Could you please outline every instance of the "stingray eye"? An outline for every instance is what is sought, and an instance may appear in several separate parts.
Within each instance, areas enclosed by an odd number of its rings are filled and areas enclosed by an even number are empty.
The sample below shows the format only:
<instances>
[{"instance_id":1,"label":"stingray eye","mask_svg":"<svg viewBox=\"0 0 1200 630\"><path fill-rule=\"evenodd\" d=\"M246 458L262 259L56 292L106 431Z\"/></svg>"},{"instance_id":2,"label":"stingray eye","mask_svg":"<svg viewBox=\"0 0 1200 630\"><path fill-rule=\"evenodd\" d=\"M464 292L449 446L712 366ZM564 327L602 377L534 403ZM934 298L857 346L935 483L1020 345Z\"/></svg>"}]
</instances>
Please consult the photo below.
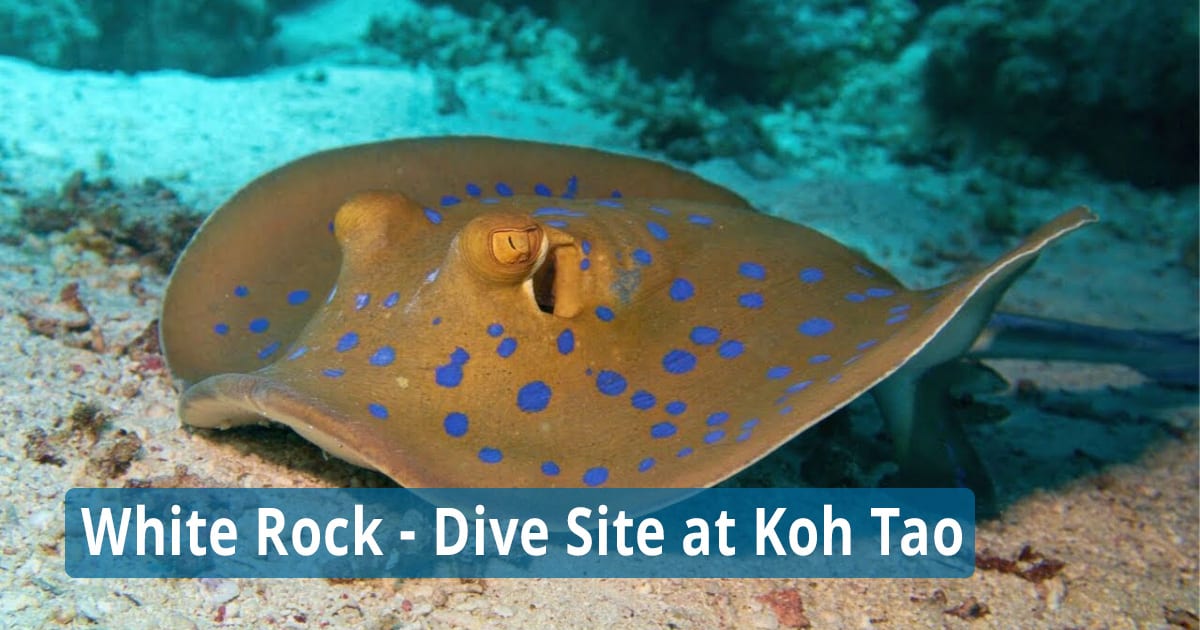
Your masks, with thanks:
<instances>
[{"instance_id":1,"label":"stingray eye","mask_svg":"<svg viewBox=\"0 0 1200 630\"><path fill-rule=\"evenodd\" d=\"M511 229L503 229L494 231L491 236L491 255L499 264L508 265L524 264L536 258L539 253L541 238L540 230L536 226L532 228L515 230Z\"/></svg>"},{"instance_id":2,"label":"stingray eye","mask_svg":"<svg viewBox=\"0 0 1200 630\"><path fill-rule=\"evenodd\" d=\"M499 214L476 217L465 226L459 236L458 245L474 273L481 278L492 282L517 284L529 278L545 255L546 237L541 227L527 217L518 215Z\"/></svg>"}]
</instances>

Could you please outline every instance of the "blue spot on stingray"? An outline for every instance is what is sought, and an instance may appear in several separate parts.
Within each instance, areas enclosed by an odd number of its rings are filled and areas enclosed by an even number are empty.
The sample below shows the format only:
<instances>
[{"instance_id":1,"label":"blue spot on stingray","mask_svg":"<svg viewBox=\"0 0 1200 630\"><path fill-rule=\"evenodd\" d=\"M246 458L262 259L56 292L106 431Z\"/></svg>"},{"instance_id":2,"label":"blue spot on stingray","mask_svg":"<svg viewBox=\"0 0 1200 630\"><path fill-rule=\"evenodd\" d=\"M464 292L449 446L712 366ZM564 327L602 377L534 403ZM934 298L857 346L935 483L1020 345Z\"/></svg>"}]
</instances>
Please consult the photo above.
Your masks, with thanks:
<instances>
[{"instance_id":1,"label":"blue spot on stingray","mask_svg":"<svg viewBox=\"0 0 1200 630\"><path fill-rule=\"evenodd\" d=\"M596 377L596 386L601 393L610 396L616 396L621 394L627 389L627 382L624 376L615 371L607 370L601 370Z\"/></svg>"},{"instance_id":2,"label":"blue spot on stingray","mask_svg":"<svg viewBox=\"0 0 1200 630\"><path fill-rule=\"evenodd\" d=\"M386 419L390 416L388 410L385 406L378 403L370 403L368 406L368 410L371 414L373 416L379 419Z\"/></svg>"},{"instance_id":3,"label":"blue spot on stingray","mask_svg":"<svg viewBox=\"0 0 1200 630\"><path fill-rule=\"evenodd\" d=\"M761 309L764 305L764 300L762 295L758 293L748 293L739 296L738 301L740 306L750 309Z\"/></svg>"},{"instance_id":4,"label":"blue spot on stingray","mask_svg":"<svg viewBox=\"0 0 1200 630\"><path fill-rule=\"evenodd\" d=\"M236 297L246 297L249 293L249 289L243 285L239 285L235 287L233 292Z\"/></svg>"},{"instance_id":5,"label":"blue spot on stingray","mask_svg":"<svg viewBox=\"0 0 1200 630\"><path fill-rule=\"evenodd\" d=\"M542 463L540 468L542 473L547 476L556 476L560 474L561 470L558 464L552 461L546 461Z\"/></svg>"},{"instance_id":6,"label":"blue spot on stingray","mask_svg":"<svg viewBox=\"0 0 1200 630\"><path fill-rule=\"evenodd\" d=\"M894 306L889 309L889 313L895 314L904 312L910 309L910 304L899 304L901 305Z\"/></svg>"},{"instance_id":7,"label":"blue spot on stingray","mask_svg":"<svg viewBox=\"0 0 1200 630\"><path fill-rule=\"evenodd\" d=\"M370 295L367 293L361 293L356 295L355 300L355 310L361 310L367 306L368 306L370 299Z\"/></svg>"},{"instance_id":8,"label":"blue spot on stingray","mask_svg":"<svg viewBox=\"0 0 1200 630\"><path fill-rule=\"evenodd\" d=\"M332 378L338 378L344 375L345 371L344 369L336 368L327 368L322 370L322 374L327 377Z\"/></svg>"},{"instance_id":9,"label":"blue spot on stingray","mask_svg":"<svg viewBox=\"0 0 1200 630\"><path fill-rule=\"evenodd\" d=\"M813 382L810 380L806 380L794 384L788 387L786 390L787 393L792 394L802 391L808 387Z\"/></svg>"},{"instance_id":10,"label":"blue spot on stingray","mask_svg":"<svg viewBox=\"0 0 1200 630\"><path fill-rule=\"evenodd\" d=\"M675 374L683 374L691 371L696 365L696 357L692 354L686 351L675 349L670 351L663 357L662 362L663 367L667 372Z\"/></svg>"},{"instance_id":11,"label":"blue spot on stingray","mask_svg":"<svg viewBox=\"0 0 1200 630\"><path fill-rule=\"evenodd\" d=\"M276 352L281 346L281 342L275 341L260 349L257 355L260 360L263 360L268 358Z\"/></svg>"},{"instance_id":12,"label":"blue spot on stingray","mask_svg":"<svg viewBox=\"0 0 1200 630\"><path fill-rule=\"evenodd\" d=\"M807 283L815 283L820 281L824 278L824 274L822 270L818 268L806 268L800 272L799 277L802 282Z\"/></svg>"},{"instance_id":13,"label":"blue spot on stingray","mask_svg":"<svg viewBox=\"0 0 1200 630\"><path fill-rule=\"evenodd\" d=\"M759 418L750 418L742 423L741 427L743 430L747 430L755 428L759 423Z\"/></svg>"},{"instance_id":14,"label":"blue spot on stingray","mask_svg":"<svg viewBox=\"0 0 1200 630\"><path fill-rule=\"evenodd\" d=\"M819 364L827 362L831 359L831 356L827 354L817 354L810 357L808 361L811 364Z\"/></svg>"},{"instance_id":15,"label":"blue spot on stingray","mask_svg":"<svg viewBox=\"0 0 1200 630\"><path fill-rule=\"evenodd\" d=\"M584 255L590 255L592 248L590 241L584 239L581 243L581 249Z\"/></svg>"},{"instance_id":16,"label":"blue spot on stingray","mask_svg":"<svg viewBox=\"0 0 1200 630\"><path fill-rule=\"evenodd\" d=\"M452 206L458 204L461 200L457 196L451 195L444 195L441 197L440 204L443 206Z\"/></svg>"},{"instance_id":17,"label":"blue spot on stingray","mask_svg":"<svg viewBox=\"0 0 1200 630\"><path fill-rule=\"evenodd\" d=\"M487 334L492 337L498 337L503 334L504 328L501 324L497 323L493 323L488 326L487 330Z\"/></svg>"},{"instance_id":18,"label":"blue spot on stingray","mask_svg":"<svg viewBox=\"0 0 1200 630\"><path fill-rule=\"evenodd\" d=\"M465 186L465 190L468 195L473 197L477 197L481 195L482 191L478 185L474 183L467 183Z\"/></svg>"},{"instance_id":19,"label":"blue spot on stingray","mask_svg":"<svg viewBox=\"0 0 1200 630\"><path fill-rule=\"evenodd\" d=\"M862 342L857 345L856 349L861 351L868 349L872 347L878 343L875 339L869 339Z\"/></svg>"},{"instance_id":20,"label":"blue spot on stingray","mask_svg":"<svg viewBox=\"0 0 1200 630\"><path fill-rule=\"evenodd\" d=\"M890 325L896 324L901 322L907 319L907 313L902 312L891 316L885 322L885 324Z\"/></svg>"},{"instance_id":21,"label":"blue spot on stingray","mask_svg":"<svg viewBox=\"0 0 1200 630\"><path fill-rule=\"evenodd\" d=\"M513 354L517 348L517 340L511 337L507 337L498 344L496 351L501 358L507 358Z\"/></svg>"},{"instance_id":22,"label":"blue spot on stingray","mask_svg":"<svg viewBox=\"0 0 1200 630\"><path fill-rule=\"evenodd\" d=\"M483 447L478 453L478 457L481 462L489 464L499 463L503 458L502 452L498 449L490 447Z\"/></svg>"},{"instance_id":23,"label":"blue spot on stingray","mask_svg":"<svg viewBox=\"0 0 1200 630\"><path fill-rule=\"evenodd\" d=\"M590 259L584 257L581 261L579 266L581 270L585 271L590 268Z\"/></svg>"},{"instance_id":24,"label":"blue spot on stingray","mask_svg":"<svg viewBox=\"0 0 1200 630\"><path fill-rule=\"evenodd\" d=\"M717 429L709 432L705 435L703 439L706 444L714 444L718 442L725 437L725 431Z\"/></svg>"},{"instance_id":25,"label":"blue spot on stingray","mask_svg":"<svg viewBox=\"0 0 1200 630\"><path fill-rule=\"evenodd\" d=\"M872 278L875 276L874 272L867 268L861 265L854 265L854 270L861 275L865 277Z\"/></svg>"},{"instance_id":26,"label":"blue spot on stingray","mask_svg":"<svg viewBox=\"0 0 1200 630\"><path fill-rule=\"evenodd\" d=\"M249 323L248 330L253 333L260 334L266 332L269 327L269 320L266 318L256 318Z\"/></svg>"},{"instance_id":27,"label":"blue spot on stingray","mask_svg":"<svg viewBox=\"0 0 1200 630\"><path fill-rule=\"evenodd\" d=\"M534 187L534 193L540 196L547 197L553 195L549 187L542 183L537 183Z\"/></svg>"},{"instance_id":28,"label":"blue spot on stingray","mask_svg":"<svg viewBox=\"0 0 1200 630\"><path fill-rule=\"evenodd\" d=\"M442 324L442 318L440 316L433 318L431 321L431 325L436 326L440 325L441 322Z\"/></svg>"},{"instance_id":29,"label":"blue spot on stingray","mask_svg":"<svg viewBox=\"0 0 1200 630\"><path fill-rule=\"evenodd\" d=\"M451 412L445 416L443 423L444 430L448 436L456 438L461 437L467 433L469 428L469 420L467 416L460 412Z\"/></svg>"},{"instance_id":30,"label":"blue spot on stingray","mask_svg":"<svg viewBox=\"0 0 1200 630\"><path fill-rule=\"evenodd\" d=\"M668 209L660 206L655 205L651 205L649 208L651 211L664 216L670 216L672 212Z\"/></svg>"},{"instance_id":31,"label":"blue spot on stingray","mask_svg":"<svg viewBox=\"0 0 1200 630\"><path fill-rule=\"evenodd\" d=\"M594 467L587 470L583 475L582 480L587 486L592 487L598 486L603 484L607 481L609 474L608 468L602 467Z\"/></svg>"},{"instance_id":32,"label":"blue spot on stingray","mask_svg":"<svg viewBox=\"0 0 1200 630\"><path fill-rule=\"evenodd\" d=\"M458 348L450 355L450 363L435 368L435 381L439 386L451 388L458 386L461 382L463 376L462 367L469 359L469 354L461 348Z\"/></svg>"},{"instance_id":33,"label":"blue spot on stingray","mask_svg":"<svg viewBox=\"0 0 1200 630\"><path fill-rule=\"evenodd\" d=\"M370 358L369 363L374 366L381 367L391 365L395 359L395 350L389 346L382 346L376 350Z\"/></svg>"},{"instance_id":34,"label":"blue spot on stingray","mask_svg":"<svg viewBox=\"0 0 1200 630\"><path fill-rule=\"evenodd\" d=\"M303 356L307 353L308 349L306 346L300 346L295 349L287 356L287 360L295 360Z\"/></svg>"},{"instance_id":35,"label":"blue spot on stingray","mask_svg":"<svg viewBox=\"0 0 1200 630\"><path fill-rule=\"evenodd\" d=\"M624 207L622 203L615 201L611 199L599 199L595 203L600 206L619 209Z\"/></svg>"},{"instance_id":36,"label":"blue spot on stingray","mask_svg":"<svg viewBox=\"0 0 1200 630\"><path fill-rule=\"evenodd\" d=\"M510 186L503 182L497 182L495 185L495 189L496 193L503 197L507 197L512 196L513 192Z\"/></svg>"},{"instance_id":37,"label":"blue spot on stingray","mask_svg":"<svg viewBox=\"0 0 1200 630\"><path fill-rule=\"evenodd\" d=\"M587 212L583 212L576 210L571 210L555 205L547 205L535 210L531 216L566 216L575 217L588 216Z\"/></svg>"},{"instance_id":38,"label":"blue spot on stingray","mask_svg":"<svg viewBox=\"0 0 1200 630\"><path fill-rule=\"evenodd\" d=\"M678 416L685 412L687 407L687 404L681 401L673 401L664 405L664 411L670 415Z\"/></svg>"},{"instance_id":39,"label":"blue spot on stingray","mask_svg":"<svg viewBox=\"0 0 1200 630\"><path fill-rule=\"evenodd\" d=\"M335 348L337 352L342 353L354 349L357 345L360 337L354 332L347 332L339 339Z\"/></svg>"},{"instance_id":40,"label":"blue spot on stingray","mask_svg":"<svg viewBox=\"0 0 1200 630\"><path fill-rule=\"evenodd\" d=\"M229 333L229 328L228 324L222 323L218 323L213 326L213 330L215 334L224 336Z\"/></svg>"},{"instance_id":41,"label":"blue spot on stingray","mask_svg":"<svg viewBox=\"0 0 1200 630\"><path fill-rule=\"evenodd\" d=\"M808 336L822 336L832 331L834 327L834 323L827 319L818 317L814 317L807 320L799 325L798 330L801 334Z\"/></svg>"},{"instance_id":42,"label":"blue spot on stingray","mask_svg":"<svg viewBox=\"0 0 1200 630\"><path fill-rule=\"evenodd\" d=\"M740 432L738 436L734 439L738 442L744 442L752 436L752 431L748 429Z\"/></svg>"},{"instance_id":43,"label":"blue spot on stingray","mask_svg":"<svg viewBox=\"0 0 1200 630\"><path fill-rule=\"evenodd\" d=\"M634 250L632 253L632 257L635 262L640 265L650 265L652 262L652 255L645 250L640 248Z\"/></svg>"},{"instance_id":44,"label":"blue spot on stingray","mask_svg":"<svg viewBox=\"0 0 1200 630\"><path fill-rule=\"evenodd\" d=\"M575 343L573 332L571 329L564 329L557 338L557 347L560 354L567 355L573 351Z\"/></svg>"},{"instance_id":45,"label":"blue spot on stingray","mask_svg":"<svg viewBox=\"0 0 1200 630\"><path fill-rule=\"evenodd\" d=\"M299 305L307 302L311 295L308 290L300 289L289 292L287 300L290 305Z\"/></svg>"},{"instance_id":46,"label":"blue spot on stingray","mask_svg":"<svg viewBox=\"0 0 1200 630\"><path fill-rule=\"evenodd\" d=\"M845 295L845 300L855 303L860 303L866 301L867 297L857 292L852 292Z\"/></svg>"},{"instance_id":47,"label":"blue spot on stingray","mask_svg":"<svg viewBox=\"0 0 1200 630\"><path fill-rule=\"evenodd\" d=\"M841 374L834 374L833 376L829 377L828 382L829 384L833 384L837 382L841 379Z\"/></svg>"},{"instance_id":48,"label":"blue spot on stingray","mask_svg":"<svg viewBox=\"0 0 1200 630\"><path fill-rule=\"evenodd\" d=\"M651 235L658 240L665 240L669 238L669 234L665 227L658 223L653 221L647 221L646 226Z\"/></svg>"},{"instance_id":49,"label":"blue spot on stingray","mask_svg":"<svg viewBox=\"0 0 1200 630\"><path fill-rule=\"evenodd\" d=\"M722 411L723 412L716 412L712 414L707 418L706 423L709 426L718 426L724 424L730 418L730 414Z\"/></svg>"},{"instance_id":50,"label":"blue spot on stingray","mask_svg":"<svg viewBox=\"0 0 1200 630\"><path fill-rule=\"evenodd\" d=\"M893 289L885 288L873 287L867 289L865 292L868 297L875 298L879 298L888 297L894 294Z\"/></svg>"},{"instance_id":51,"label":"blue spot on stingray","mask_svg":"<svg viewBox=\"0 0 1200 630\"><path fill-rule=\"evenodd\" d=\"M652 426L650 432L652 438L656 439L669 438L677 433L677 426L670 422L662 422Z\"/></svg>"},{"instance_id":52,"label":"blue spot on stingray","mask_svg":"<svg viewBox=\"0 0 1200 630\"><path fill-rule=\"evenodd\" d=\"M615 189L610 192L610 197L615 198L619 198L623 197L623 195L620 190Z\"/></svg>"},{"instance_id":53,"label":"blue spot on stingray","mask_svg":"<svg viewBox=\"0 0 1200 630\"><path fill-rule=\"evenodd\" d=\"M754 280L764 280L766 273L765 268L760 264L752 262L742 262L739 266L739 274L747 278Z\"/></svg>"},{"instance_id":54,"label":"blue spot on stingray","mask_svg":"<svg viewBox=\"0 0 1200 630\"><path fill-rule=\"evenodd\" d=\"M566 221L558 220L550 220L545 222L546 225L552 227L560 229L564 229L568 227L568 223Z\"/></svg>"},{"instance_id":55,"label":"blue spot on stingray","mask_svg":"<svg viewBox=\"0 0 1200 630\"><path fill-rule=\"evenodd\" d=\"M842 363L844 366L849 365L855 362L862 357L860 355L855 355L850 357Z\"/></svg>"},{"instance_id":56,"label":"blue spot on stingray","mask_svg":"<svg viewBox=\"0 0 1200 630\"><path fill-rule=\"evenodd\" d=\"M719 330L715 328L706 326L697 326L692 329L689 337L692 342L698 345L709 345L714 344L719 340L720 334Z\"/></svg>"},{"instance_id":57,"label":"blue spot on stingray","mask_svg":"<svg viewBox=\"0 0 1200 630\"><path fill-rule=\"evenodd\" d=\"M709 217L702 215L695 214L691 214L688 218L688 222L698 225L704 226L708 226L712 224L713 220Z\"/></svg>"},{"instance_id":58,"label":"blue spot on stingray","mask_svg":"<svg viewBox=\"0 0 1200 630\"><path fill-rule=\"evenodd\" d=\"M532 216L566 216L575 217L588 216L587 212L581 212L577 210L569 210L565 208L560 208L556 205L548 205L541 208L534 210Z\"/></svg>"},{"instance_id":59,"label":"blue spot on stingray","mask_svg":"<svg viewBox=\"0 0 1200 630\"><path fill-rule=\"evenodd\" d=\"M327 229L331 234L334 233L334 221L330 220L327 225Z\"/></svg>"},{"instance_id":60,"label":"blue spot on stingray","mask_svg":"<svg viewBox=\"0 0 1200 630\"><path fill-rule=\"evenodd\" d=\"M518 393L517 398L517 405L524 412L528 413L539 412L543 410L548 406L552 394L551 389L547 384L542 381L532 381L521 388Z\"/></svg>"},{"instance_id":61,"label":"blue spot on stingray","mask_svg":"<svg viewBox=\"0 0 1200 630\"><path fill-rule=\"evenodd\" d=\"M790 414L793 410L793 405L788 405L783 407L779 411L779 415L786 415Z\"/></svg>"},{"instance_id":62,"label":"blue spot on stingray","mask_svg":"<svg viewBox=\"0 0 1200 630\"><path fill-rule=\"evenodd\" d=\"M737 340L729 340L722 344L718 349L718 353L722 358L731 359L738 357L744 352L744 344Z\"/></svg>"},{"instance_id":63,"label":"blue spot on stingray","mask_svg":"<svg viewBox=\"0 0 1200 630\"><path fill-rule=\"evenodd\" d=\"M787 377L792 372L792 368L788 366L773 366L767 370L766 377L771 380L778 380Z\"/></svg>"},{"instance_id":64,"label":"blue spot on stingray","mask_svg":"<svg viewBox=\"0 0 1200 630\"><path fill-rule=\"evenodd\" d=\"M424 214L428 221L436 225L442 223L442 215L437 211L431 208L424 208L423 210Z\"/></svg>"},{"instance_id":65,"label":"blue spot on stingray","mask_svg":"<svg viewBox=\"0 0 1200 630\"><path fill-rule=\"evenodd\" d=\"M676 278L672 283L669 292L671 298L675 301L685 301L694 296L694 288L690 281L683 278Z\"/></svg>"},{"instance_id":66,"label":"blue spot on stingray","mask_svg":"<svg viewBox=\"0 0 1200 630\"><path fill-rule=\"evenodd\" d=\"M652 457L648 457L640 461L637 469L639 473L643 473L648 471L654 467L656 460Z\"/></svg>"},{"instance_id":67,"label":"blue spot on stingray","mask_svg":"<svg viewBox=\"0 0 1200 630\"><path fill-rule=\"evenodd\" d=\"M595 309L596 316L601 320L607 322L614 320L615 315L611 308L604 306L600 306Z\"/></svg>"},{"instance_id":68,"label":"blue spot on stingray","mask_svg":"<svg viewBox=\"0 0 1200 630\"><path fill-rule=\"evenodd\" d=\"M654 395L647 391L643 390L639 390L631 396L631 403L633 407L642 410L646 410L654 407L656 403L656 399Z\"/></svg>"},{"instance_id":69,"label":"blue spot on stingray","mask_svg":"<svg viewBox=\"0 0 1200 630\"><path fill-rule=\"evenodd\" d=\"M695 450L691 447L685 447L678 451L676 455L679 458L684 458L691 455Z\"/></svg>"}]
</instances>

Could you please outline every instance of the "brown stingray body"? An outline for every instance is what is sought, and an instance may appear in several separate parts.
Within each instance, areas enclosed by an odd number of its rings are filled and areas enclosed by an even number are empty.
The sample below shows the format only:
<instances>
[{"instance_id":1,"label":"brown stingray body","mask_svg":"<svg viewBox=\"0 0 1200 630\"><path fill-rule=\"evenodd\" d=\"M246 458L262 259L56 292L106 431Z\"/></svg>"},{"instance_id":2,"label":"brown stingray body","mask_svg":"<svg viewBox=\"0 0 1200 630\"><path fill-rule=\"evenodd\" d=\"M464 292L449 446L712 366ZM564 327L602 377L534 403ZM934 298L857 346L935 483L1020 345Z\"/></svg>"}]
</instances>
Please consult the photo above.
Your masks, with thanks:
<instances>
[{"instance_id":1,"label":"brown stingray body","mask_svg":"<svg viewBox=\"0 0 1200 630\"><path fill-rule=\"evenodd\" d=\"M180 403L181 418L198 427L225 427L268 419L286 424L333 454L415 487L705 487L742 469L907 365L920 362L946 333L972 338L1000 293L1047 242L1093 218L1081 208L1045 226L1000 261L964 281L934 291L910 292L885 271L818 232L755 212L735 194L661 164L582 149L487 139L452 138L382 143L315 155L262 177L213 214L179 262L164 301L162 338L172 372L188 386Z\"/></svg>"}]
</instances>

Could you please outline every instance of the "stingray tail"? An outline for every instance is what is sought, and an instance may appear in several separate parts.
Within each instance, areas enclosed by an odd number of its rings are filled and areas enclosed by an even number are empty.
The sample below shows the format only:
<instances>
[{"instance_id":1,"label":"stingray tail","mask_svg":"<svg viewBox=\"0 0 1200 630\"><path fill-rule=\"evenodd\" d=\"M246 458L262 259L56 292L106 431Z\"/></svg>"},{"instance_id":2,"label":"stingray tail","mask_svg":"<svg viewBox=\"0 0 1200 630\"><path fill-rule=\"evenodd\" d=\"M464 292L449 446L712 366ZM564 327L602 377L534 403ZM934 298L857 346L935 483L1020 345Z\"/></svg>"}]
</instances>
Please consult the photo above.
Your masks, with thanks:
<instances>
[{"instance_id":1,"label":"stingray tail","mask_svg":"<svg viewBox=\"0 0 1200 630\"><path fill-rule=\"evenodd\" d=\"M989 321L995 307L1006 290L1034 261L1042 248L1069 232L1096 219L1089 210L1081 207L1068 212L1042 227L990 266L966 280L937 290L942 297L930 310L945 321L928 343L899 370L877 385L872 392L893 437L896 461L900 468L895 484L913 487L967 487L975 492L977 514L986 515L996 512L994 487L980 458L951 413L949 390L969 375L970 364L961 360Z\"/></svg>"},{"instance_id":2,"label":"stingray tail","mask_svg":"<svg viewBox=\"0 0 1200 630\"><path fill-rule=\"evenodd\" d=\"M1200 380L1200 346L1194 333L1181 333L1115 329L1011 313L995 313L971 349L970 355L977 358L1025 358L1122 364L1165 386L1196 389Z\"/></svg>"}]
</instances>

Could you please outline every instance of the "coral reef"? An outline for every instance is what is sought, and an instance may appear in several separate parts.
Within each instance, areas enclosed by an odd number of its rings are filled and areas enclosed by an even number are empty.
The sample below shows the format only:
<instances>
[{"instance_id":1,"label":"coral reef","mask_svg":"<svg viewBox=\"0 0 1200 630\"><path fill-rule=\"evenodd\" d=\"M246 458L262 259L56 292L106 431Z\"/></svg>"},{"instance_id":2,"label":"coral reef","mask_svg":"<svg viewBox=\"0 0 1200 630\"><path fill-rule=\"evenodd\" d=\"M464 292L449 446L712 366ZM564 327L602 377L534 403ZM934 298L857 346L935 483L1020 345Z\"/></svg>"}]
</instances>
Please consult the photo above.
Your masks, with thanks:
<instances>
[{"instance_id":1,"label":"coral reef","mask_svg":"<svg viewBox=\"0 0 1200 630\"><path fill-rule=\"evenodd\" d=\"M1102 0L1045 0L1021 2L969 0L943 8L930 18L929 30L933 48L927 68L926 100L943 125L964 125L971 137L963 142L993 147L1014 140L1038 152L1055 156L1082 152L1102 175L1143 185L1170 186L1197 181L1197 6L1186 2L1109 2ZM1020 145L1011 151L1025 153Z\"/></svg>"},{"instance_id":2,"label":"coral reef","mask_svg":"<svg viewBox=\"0 0 1200 630\"><path fill-rule=\"evenodd\" d=\"M1 53L22 56L47 66L134 71L171 67L211 75L243 74L263 69L271 60L410 65L432 70L441 114L467 111L470 91L589 111L615 119L640 147L688 164L728 156L759 169L769 169L763 155L788 167L819 165L817 173L857 167L883 175L917 163L940 169L983 168L1001 179L1035 187L1050 185L1059 172L1092 169L1108 178L1150 187L1173 187L1198 181L1197 6L1178 0L1139 3L1086 0L701 0L681 4L646 1L588 3L569 0L225 0L216 3L199 0L53 0L38 4L0 0ZM273 37L277 24L322 11L322 31L337 42Z\"/></svg>"},{"instance_id":3,"label":"coral reef","mask_svg":"<svg viewBox=\"0 0 1200 630\"><path fill-rule=\"evenodd\" d=\"M275 9L296 6L298 2L282 0L224 0L217 2L198 0L131 0L119 2L104 0L53 0L42 4L17 1L0 3L0 31L7 35L0 39L0 53L24 57L43 65L64 68L83 68L132 72L164 68L176 68L204 74L221 76L247 73L264 67L267 59L265 43L274 31L272 14Z\"/></svg>"},{"instance_id":4,"label":"coral reef","mask_svg":"<svg viewBox=\"0 0 1200 630\"><path fill-rule=\"evenodd\" d=\"M179 202L174 192L158 181L148 180L137 186L119 187L107 178L91 183L82 172L76 172L64 183L59 194L44 194L23 201L20 206L19 227L30 234L45 235L54 232L64 232L68 241L81 248L93 251L115 262L136 259L148 263L166 274L203 219L203 215Z\"/></svg>"},{"instance_id":5,"label":"coral reef","mask_svg":"<svg viewBox=\"0 0 1200 630\"><path fill-rule=\"evenodd\" d=\"M79 49L94 44L100 35L99 28L83 11L75 0L50 0L38 3L22 2L18 0L0 3L0 32L6 35L0 38L0 54L22 57L43 65L62 67L68 65Z\"/></svg>"},{"instance_id":6,"label":"coral reef","mask_svg":"<svg viewBox=\"0 0 1200 630\"><path fill-rule=\"evenodd\" d=\"M866 61L887 59L897 54L916 33L917 8L907 0L879 0L868 2L849 0L742 0L730 4L710 21L712 51L716 61L724 66L722 74L729 89L770 102L786 100L802 104L828 102L837 96L836 87L849 70Z\"/></svg>"},{"instance_id":7,"label":"coral reef","mask_svg":"<svg viewBox=\"0 0 1200 630\"><path fill-rule=\"evenodd\" d=\"M592 110L615 114L621 122L641 120L640 145L688 162L760 149L790 165L820 159L803 138L832 131L854 143L869 139L887 154L871 160L926 163L945 169L979 166L1026 185L1046 186L1057 169L1079 167L1078 156L1103 176L1144 186L1176 186L1197 181L1197 18L1195 5L1174 0L1147 3L1059 0L961 0L705 0L699 3L581 3L562 0L451 0L450 5L473 17L478 33L497 17L532 10L574 37L571 74L609 83L612 90L580 88ZM602 70L615 61L630 69L622 74Z\"/></svg>"},{"instance_id":8,"label":"coral reef","mask_svg":"<svg viewBox=\"0 0 1200 630\"><path fill-rule=\"evenodd\" d=\"M751 116L754 110L737 103L722 108L706 99L691 73L674 79L644 75L624 56L603 62L586 51L577 36L537 15L524 6L509 10L496 3L461 3L478 12L473 18L440 5L427 9L414 7L398 16L374 17L363 40L394 55L400 63L428 66L438 74L439 85L447 89L509 95L538 102L587 109L613 118L630 130L641 148L659 152L687 164L718 156L741 155L762 144ZM519 73L497 71L499 64L515 65ZM621 7L637 6L625 2Z\"/></svg>"}]
</instances>

